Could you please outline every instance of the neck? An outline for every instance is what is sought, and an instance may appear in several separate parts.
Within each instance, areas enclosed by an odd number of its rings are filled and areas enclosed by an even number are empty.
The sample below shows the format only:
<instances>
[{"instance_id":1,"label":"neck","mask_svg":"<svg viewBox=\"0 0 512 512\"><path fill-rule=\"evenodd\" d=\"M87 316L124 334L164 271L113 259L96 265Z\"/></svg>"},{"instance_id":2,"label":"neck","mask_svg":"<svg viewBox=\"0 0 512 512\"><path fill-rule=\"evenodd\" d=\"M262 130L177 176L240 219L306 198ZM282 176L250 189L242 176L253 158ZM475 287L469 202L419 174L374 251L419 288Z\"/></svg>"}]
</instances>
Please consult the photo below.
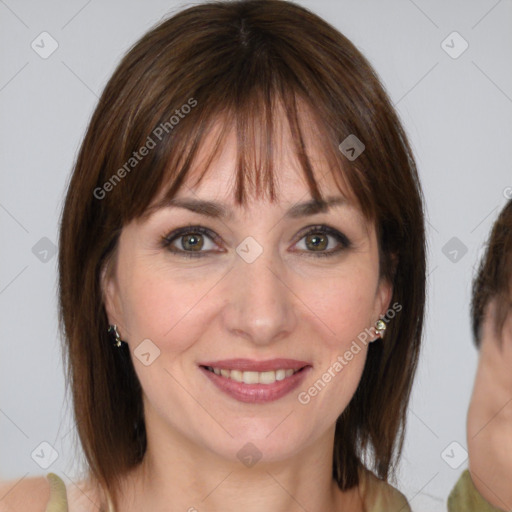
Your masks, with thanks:
<instances>
[{"instance_id":1,"label":"neck","mask_svg":"<svg viewBox=\"0 0 512 512\"><path fill-rule=\"evenodd\" d=\"M120 493L121 498L120 509L128 512L134 510L181 510L191 512L200 512L204 510L226 512L244 510L248 512L267 510L274 512L301 512L305 510L358 511L362 509L357 488L341 492L332 477L332 457L334 434L334 427L331 431L301 451L294 454L285 460L265 461L265 457L250 467L244 466L238 459L228 460L211 451L197 445L178 433L149 428L147 432L148 440L146 453L143 462L127 477L124 488Z\"/></svg>"}]
</instances>

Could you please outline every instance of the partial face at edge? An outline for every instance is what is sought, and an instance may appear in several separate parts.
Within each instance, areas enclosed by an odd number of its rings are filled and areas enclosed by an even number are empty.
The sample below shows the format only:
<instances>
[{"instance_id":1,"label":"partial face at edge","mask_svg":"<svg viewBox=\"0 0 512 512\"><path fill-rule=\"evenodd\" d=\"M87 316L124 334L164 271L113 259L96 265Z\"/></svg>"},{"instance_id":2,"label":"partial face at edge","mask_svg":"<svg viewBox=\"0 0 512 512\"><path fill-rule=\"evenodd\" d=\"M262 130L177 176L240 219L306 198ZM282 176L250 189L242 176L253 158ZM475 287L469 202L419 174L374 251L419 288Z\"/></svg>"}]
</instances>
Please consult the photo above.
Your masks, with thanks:
<instances>
[{"instance_id":1,"label":"partial face at edge","mask_svg":"<svg viewBox=\"0 0 512 512\"><path fill-rule=\"evenodd\" d=\"M392 286L379 278L379 253L374 225L370 225L356 206L346 200L325 212L303 217L287 217L287 210L312 198L298 165L285 145L275 164L279 175L279 200L274 204L264 200L251 200L246 208L235 206L232 191L236 158L236 136L232 133L206 176L196 188L189 179L175 197L220 202L232 213L232 218L213 218L175 206L155 211L145 222L134 221L124 227L120 236L114 274L103 282L109 321L118 325L122 339L127 341L143 392L148 436L172 435L231 460L246 442L254 442L267 460L287 458L331 433L336 419L350 401L360 381L368 347L358 341L360 350L348 360L344 356L365 329L371 328L389 306ZM258 402L241 400L237 392L223 390L214 383L232 377L212 376L202 365L230 359L261 361L284 359L306 363L306 368L294 376L296 387L274 399L256 391L256 396L268 398ZM334 180L327 171L319 183L325 195L340 196ZM259 373L259 380L272 379L271 372ZM144 354L145 365L133 353ZM270 385L277 389L286 379ZM312 155L314 161L321 161L321 155Z\"/></svg>"}]
</instances>

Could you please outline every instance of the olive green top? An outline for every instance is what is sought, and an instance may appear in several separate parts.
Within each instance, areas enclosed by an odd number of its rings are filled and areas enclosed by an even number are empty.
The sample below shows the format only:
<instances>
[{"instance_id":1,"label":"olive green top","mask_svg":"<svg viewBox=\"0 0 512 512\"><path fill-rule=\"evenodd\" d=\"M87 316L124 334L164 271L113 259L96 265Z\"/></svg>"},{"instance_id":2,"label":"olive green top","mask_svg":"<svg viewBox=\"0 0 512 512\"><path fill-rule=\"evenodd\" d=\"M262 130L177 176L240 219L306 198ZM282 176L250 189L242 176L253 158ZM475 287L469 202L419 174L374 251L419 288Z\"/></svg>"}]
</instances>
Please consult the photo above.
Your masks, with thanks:
<instances>
[{"instance_id":1,"label":"olive green top","mask_svg":"<svg viewBox=\"0 0 512 512\"><path fill-rule=\"evenodd\" d=\"M49 482L50 488L50 498L45 510L45 512L68 512L67 492L65 484L61 478L54 473L48 473L46 477Z\"/></svg>"},{"instance_id":2,"label":"olive green top","mask_svg":"<svg viewBox=\"0 0 512 512\"><path fill-rule=\"evenodd\" d=\"M389 512L390 510L404 512L411 512L411 509L404 495L391 485L377 478L374 474L369 471L362 471L359 487L361 495L363 499L366 512ZM50 484L50 498L46 508L46 512L68 512L68 505L66 487L62 479L54 473L48 473L46 476Z\"/></svg>"},{"instance_id":3,"label":"olive green top","mask_svg":"<svg viewBox=\"0 0 512 512\"><path fill-rule=\"evenodd\" d=\"M502 512L502 509L496 508L484 499L476 488L471 478L470 472L466 469L462 474L448 497L448 512Z\"/></svg>"}]
</instances>

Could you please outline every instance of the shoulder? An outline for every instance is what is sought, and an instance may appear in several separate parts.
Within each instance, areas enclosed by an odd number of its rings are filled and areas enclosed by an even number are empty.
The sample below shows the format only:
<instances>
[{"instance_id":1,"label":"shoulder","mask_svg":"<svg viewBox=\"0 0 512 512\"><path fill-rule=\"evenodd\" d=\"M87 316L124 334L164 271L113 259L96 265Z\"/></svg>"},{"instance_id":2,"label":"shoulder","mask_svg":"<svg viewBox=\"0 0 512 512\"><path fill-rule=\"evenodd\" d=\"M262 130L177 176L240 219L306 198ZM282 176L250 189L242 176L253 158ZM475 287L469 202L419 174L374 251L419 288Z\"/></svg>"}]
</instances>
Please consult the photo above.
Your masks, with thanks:
<instances>
[{"instance_id":1,"label":"shoulder","mask_svg":"<svg viewBox=\"0 0 512 512\"><path fill-rule=\"evenodd\" d=\"M91 480L87 478L79 481L73 481L67 486L63 479L56 474L50 472L46 476L32 477L23 477L6 481L0 481L0 512L81 512L97 512L101 507L103 494L99 490L98 486L93 484Z\"/></svg>"},{"instance_id":2,"label":"shoulder","mask_svg":"<svg viewBox=\"0 0 512 512\"><path fill-rule=\"evenodd\" d=\"M405 496L397 489L390 484L380 479L367 469L360 469L359 475L360 477L359 490L367 512L382 512L390 510L399 510L402 512L411 512L410 506Z\"/></svg>"},{"instance_id":3,"label":"shoulder","mask_svg":"<svg viewBox=\"0 0 512 512\"><path fill-rule=\"evenodd\" d=\"M45 509L47 503L50 497L50 488L48 480L44 475L37 477L23 477L16 479L0 481L0 512L16 512L22 510L28 512L40 512Z\"/></svg>"},{"instance_id":4,"label":"shoulder","mask_svg":"<svg viewBox=\"0 0 512 512\"><path fill-rule=\"evenodd\" d=\"M449 512L457 512L461 511L468 512L476 511L481 512L500 512L502 509L496 507L486 501L476 488L472 480L470 472L466 469L461 475L455 486L451 491L447 503Z\"/></svg>"}]
</instances>

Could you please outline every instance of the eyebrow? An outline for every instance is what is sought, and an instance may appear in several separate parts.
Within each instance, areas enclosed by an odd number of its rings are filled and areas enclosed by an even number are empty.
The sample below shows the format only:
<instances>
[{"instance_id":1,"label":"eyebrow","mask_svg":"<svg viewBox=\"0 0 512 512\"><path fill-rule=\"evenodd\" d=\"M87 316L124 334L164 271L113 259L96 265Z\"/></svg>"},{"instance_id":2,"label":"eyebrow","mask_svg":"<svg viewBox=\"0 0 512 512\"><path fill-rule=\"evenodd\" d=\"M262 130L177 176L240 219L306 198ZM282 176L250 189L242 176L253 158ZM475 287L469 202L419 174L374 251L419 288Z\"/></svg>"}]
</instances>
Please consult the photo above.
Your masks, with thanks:
<instances>
[{"instance_id":1,"label":"eyebrow","mask_svg":"<svg viewBox=\"0 0 512 512\"><path fill-rule=\"evenodd\" d=\"M212 218L229 219L233 219L233 212L223 204L207 200L203 200L192 198L173 198L169 200L164 200L150 208L150 212L166 207L174 207L183 208L198 214ZM308 201L294 205L285 214L285 218L296 219L320 213L327 213L331 207L342 205L347 203L347 199L342 196L330 196L323 200L318 200L312 199Z\"/></svg>"}]
</instances>

